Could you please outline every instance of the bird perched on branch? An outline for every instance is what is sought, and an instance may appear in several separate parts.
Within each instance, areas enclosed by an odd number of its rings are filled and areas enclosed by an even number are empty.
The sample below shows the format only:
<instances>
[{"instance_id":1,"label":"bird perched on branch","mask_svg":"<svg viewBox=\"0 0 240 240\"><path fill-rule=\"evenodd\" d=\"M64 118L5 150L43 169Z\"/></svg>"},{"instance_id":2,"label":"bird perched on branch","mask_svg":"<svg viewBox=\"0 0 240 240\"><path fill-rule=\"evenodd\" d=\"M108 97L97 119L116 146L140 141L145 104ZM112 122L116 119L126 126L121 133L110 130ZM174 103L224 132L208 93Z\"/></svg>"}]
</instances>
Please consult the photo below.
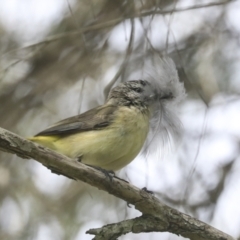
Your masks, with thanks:
<instances>
[{"instance_id":1,"label":"bird perched on branch","mask_svg":"<svg viewBox=\"0 0 240 240\"><path fill-rule=\"evenodd\" d=\"M116 171L122 168L131 162L138 154L143 149L148 149L149 145L159 138L166 138L167 135L178 135L179 131L179 121L172 106L181 100L185 93L183 85L179 82L176 69L172 60L168 58L162 58L159 56L155 56L156 65L150 64L148 70L152 68L149 74L145 76L144 80L135 80L124 82L113 88L104 104L79 115L61 121L32 137L28 139L61 153L71 158L77 159L83 163L108 170Z\"/></svg>"}]
</instances>

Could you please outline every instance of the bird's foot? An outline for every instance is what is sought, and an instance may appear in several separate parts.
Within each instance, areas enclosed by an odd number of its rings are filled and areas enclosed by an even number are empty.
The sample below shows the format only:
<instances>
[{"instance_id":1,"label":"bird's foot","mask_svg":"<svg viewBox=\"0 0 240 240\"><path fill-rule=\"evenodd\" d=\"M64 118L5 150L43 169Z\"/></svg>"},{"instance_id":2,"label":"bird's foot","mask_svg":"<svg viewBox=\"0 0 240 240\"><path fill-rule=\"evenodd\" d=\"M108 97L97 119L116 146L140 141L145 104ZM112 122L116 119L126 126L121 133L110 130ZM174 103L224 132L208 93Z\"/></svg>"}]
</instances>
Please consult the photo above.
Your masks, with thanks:
<instances>
[{"instance_id":1,"label":"bird's foot","mask_svg":"<svg viewBox=\"0 0 240 240\"><path fill-rule=\"evenodd\" d=\"M149 190L145 187L143 188L142 189L142 190L148 193L153 195L154 193L154 192Z\"/></svg>"},{"instance_id":2,"label":"bird's foot","mask_svg":"<svg viewBox=\"0 0 240 240\"><path fill-rule=\"evenodd\" d=\"M107 178L109 178L110 181L112 181L112 180L115 176L115 175L114 171L110 170L107 170L102 168L98 166L94 166L86 164L87 165L96 169L103 173Z\"/></svg>"}]
</instances>

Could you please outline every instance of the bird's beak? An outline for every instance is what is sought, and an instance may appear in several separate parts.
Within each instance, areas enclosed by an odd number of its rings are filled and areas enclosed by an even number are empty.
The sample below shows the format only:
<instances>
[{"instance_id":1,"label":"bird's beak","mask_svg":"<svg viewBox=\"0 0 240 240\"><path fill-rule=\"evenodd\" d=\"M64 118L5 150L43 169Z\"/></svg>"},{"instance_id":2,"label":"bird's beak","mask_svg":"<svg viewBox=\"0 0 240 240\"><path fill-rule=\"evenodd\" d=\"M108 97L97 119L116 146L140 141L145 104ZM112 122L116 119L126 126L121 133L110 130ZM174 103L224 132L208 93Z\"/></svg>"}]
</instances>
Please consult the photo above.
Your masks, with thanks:
<instances>
[{"instance_id":1,"label":"bird's beak","mask_svg":"<svg viewBox=\"0 0 240 240\"><path fill-rule=\"evenodd\" d=\"M173 99L173 93L172 92L168 92L164 94L159 98L162 99Z\"/></svg>"}]
</instances>

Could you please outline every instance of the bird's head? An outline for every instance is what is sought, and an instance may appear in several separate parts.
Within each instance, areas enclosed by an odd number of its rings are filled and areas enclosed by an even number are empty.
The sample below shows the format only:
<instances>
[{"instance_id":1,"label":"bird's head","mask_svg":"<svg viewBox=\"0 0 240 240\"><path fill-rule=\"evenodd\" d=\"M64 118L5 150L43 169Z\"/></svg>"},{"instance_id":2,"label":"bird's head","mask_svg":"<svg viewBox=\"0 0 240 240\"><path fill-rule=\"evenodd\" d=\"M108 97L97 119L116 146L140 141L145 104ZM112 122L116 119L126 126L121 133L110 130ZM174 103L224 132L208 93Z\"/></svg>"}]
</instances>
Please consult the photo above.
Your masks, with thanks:
<instances>
[{"instance_id":1,"label":"bird's head","mask_svg":"<svg viewBox=\"0 0 240 240\"><path fill-rule=\"evenodd\" d=\"M157 101L162 100L172 99L173 97L172 93L170 91L166 92L157 91L157 89L153 87L153 85L147 81L143 80L131 80L133 81L128 81L124 83L119 84L118 86L112 89L109 95L108 100L112 101L118 105L131 106L137 106L148 107L152 105Z\"/></svg>"}]
</instances>

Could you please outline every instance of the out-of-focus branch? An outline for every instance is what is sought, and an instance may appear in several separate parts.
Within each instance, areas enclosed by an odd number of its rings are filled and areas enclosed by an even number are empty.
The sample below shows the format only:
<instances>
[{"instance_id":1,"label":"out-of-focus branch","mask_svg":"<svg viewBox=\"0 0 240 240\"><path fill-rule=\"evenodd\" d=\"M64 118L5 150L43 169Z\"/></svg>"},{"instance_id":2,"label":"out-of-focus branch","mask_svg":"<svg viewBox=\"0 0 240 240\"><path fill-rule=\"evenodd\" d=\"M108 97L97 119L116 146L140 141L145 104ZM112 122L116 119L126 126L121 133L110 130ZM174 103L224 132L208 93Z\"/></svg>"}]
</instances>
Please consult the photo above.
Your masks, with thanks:
<instances>
[{"instance_id":1,"label":"out-of-focus branch","mask_svg":"<svg viewBox=\"0 0 240 240\"><path fill-rule=\"evenodd\" d=\"M134 35L135 28L135 24L133 19L131 19L131 26L132 24L131 30L129 42L126 52L125 57L122 64L121 65L118 71L115 75L113 79L108 83L104 90L104 94L105 98L106 99L111 89L118 79L126 67L127 64L132 52L133 47Z\"/></svg>"},{"instance_id":2,"label":"out-of-focus branch","mask_svg":"<svg viewBox=\"0 0 240 240\"><path fill-rule=\"evenodd\" d=\"M180 212L162 203L155 197L145 190L141 190L130 184L120 179L114 177L110 179L101 172L93 168L77 162L77 161L64 156L44 147L37 145L10 132L1 128L0 129L0 150L7 152L16 154L23 158L33 158L54 172L76 180L80 180L107 192L135 206L135 208L141 212L144 216L139 220L134 220L138 225L137 229L141 229L145 232L159 231L163 232L167 231L191 239L198 240L202 240L206 239L211 240L233 240L232 237L190 216ZM154 220L154 224L146 225L139 227L140 220L146 221L145 215ZM136 229L132 228L129 231L126 229L121 232L136 232ZM114 223L109 231L113 231ZM96 234L102 230L95 230ZM97 239L104 239L102 238L94 238ZM110 239L117 239L114 237Z\"/></svg>"},{"instance_id":3,"label":"out-of-focus branch","mask_svg":"<svg viewBox=\"0 0 240 240\"><path fill-rule=\"evenodd\" d=\"M170 14L180 12L199 9L203 8L207 8L211 7L224 5L234 1L235 0L225 0L227 1L217 2L213 2L206 4L199 4L192 6L191 6L184 8L177 8L169 10L155 10L157 9L147 11L137 12L128 16L126 16L118 18L105 22L95 23L99 21L97 19L92 23L87 26L82 28L77 31L71 31L51 36L46 38L42 41L26 46L26 47L14 49L4 54L10 54L20 50L24 50L30 48L60 40L64 38L67 38L84 34L92 31L96 31L107 28L113 27L125 20L130 19L139 18L157 14L162 15Z\"/></svg>"},{"instance_id":4,"label":"out-of-focus branch","mask_svg":"<svg viewBox=\"0 0 240 240\"><path fill-rule=\"evenodd\" d=\"M146 11L141 13L141 16L148 16L152 14L160 14L164 15L167 14L171 14L175 12L182 12L192 10L198 9L211 7L224 5L234 1L236 0L227 0L225 1L221 1L211 2L207 4L196 4L196 5L183 8L177 8L170 10L155 10Z\"/></svg>"}]
</instances>

